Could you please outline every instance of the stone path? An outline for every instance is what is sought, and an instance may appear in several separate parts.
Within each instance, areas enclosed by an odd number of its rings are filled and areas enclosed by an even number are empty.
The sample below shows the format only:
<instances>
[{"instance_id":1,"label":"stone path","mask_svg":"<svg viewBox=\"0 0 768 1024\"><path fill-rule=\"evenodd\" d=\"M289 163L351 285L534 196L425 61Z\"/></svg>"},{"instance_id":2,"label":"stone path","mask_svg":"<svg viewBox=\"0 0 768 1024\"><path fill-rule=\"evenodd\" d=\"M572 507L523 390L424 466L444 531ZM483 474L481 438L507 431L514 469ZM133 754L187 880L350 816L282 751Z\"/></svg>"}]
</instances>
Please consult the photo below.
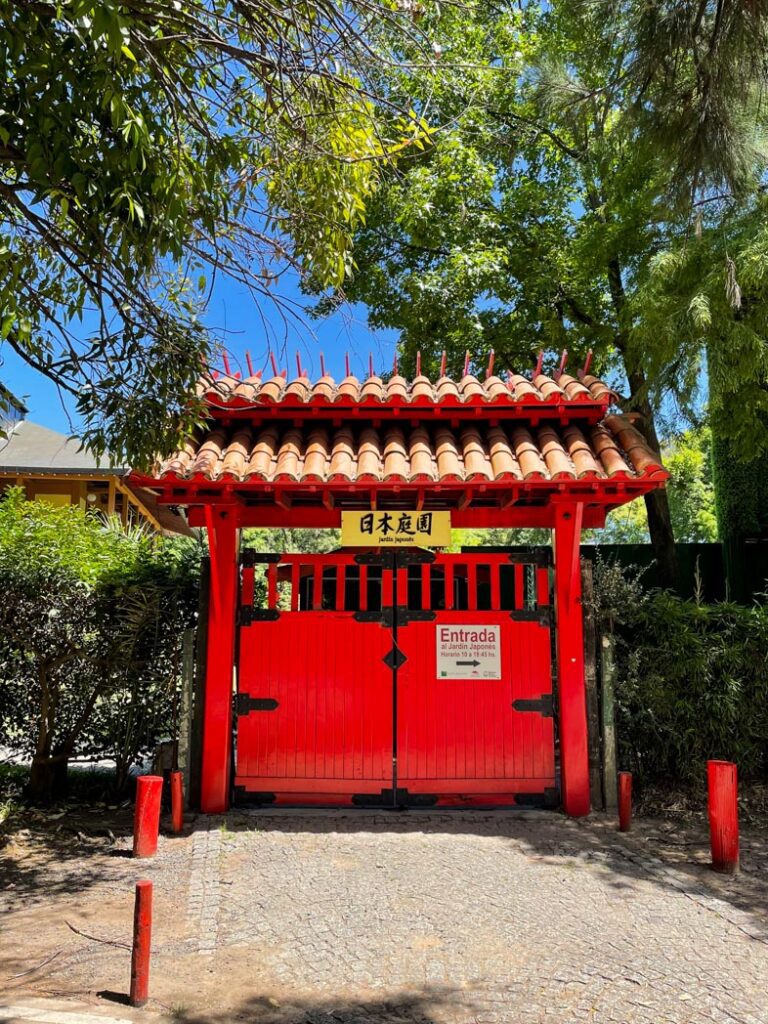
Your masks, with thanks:
<instances>
[{"instance_id":1,"label":"stone path","mask_svg":"<svg viewBox=\"0 0 768 1024\"><path fill-rule=\"evenodd\" d=\"M407 1024L538 1024L585 1021L595 1024L768 1024L768 893L764 884L766 846L759 838L746 847L745 866L752 869L733 881L708 872L705 847L661 847L648 835L618 836L612 824L598 818L579 823L546 813L382 813L360 811L243 813L197 820L189 837L163 840L150 870L158 891L152 985L155 1008L189 1024L218 1024L238 1020L295 1024ZM106 946L52 970L48 984L68 970L73 985L98 972L108 988L125 970L125 955ZM119 878L132 864L122 860ZM115 877L104 882L111 893Z\"/></svg>"}]
</instances>

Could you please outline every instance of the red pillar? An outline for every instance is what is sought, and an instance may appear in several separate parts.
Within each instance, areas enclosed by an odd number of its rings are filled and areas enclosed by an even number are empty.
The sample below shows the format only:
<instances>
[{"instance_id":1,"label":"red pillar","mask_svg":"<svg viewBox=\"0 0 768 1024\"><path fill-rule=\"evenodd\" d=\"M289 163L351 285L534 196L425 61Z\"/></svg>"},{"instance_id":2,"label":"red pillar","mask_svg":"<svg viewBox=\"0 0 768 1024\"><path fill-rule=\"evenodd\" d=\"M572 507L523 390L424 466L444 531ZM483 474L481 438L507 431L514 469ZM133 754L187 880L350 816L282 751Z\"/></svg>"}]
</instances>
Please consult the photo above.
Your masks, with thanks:
<instances>
[{"instance_id":1,"label":"red pillar","mask_svg":"<svg viewBox=\"0 0 768 1024\"><path fill-rule=\"evenodd\" d=\"M590 810L590 801L583 628L581 597L581 578L579 554L583 505L576 503L556 506L554 538L555 550L555 588L561 777L563 806L567 814L574 817L586 815Z\"/></svg>"},{"instance_id":2,"label":"red pillar","mask_svg":"<svg viewBox=\"0 0 768 1024\"><path fill-rule=\"evenodd\" d=\"M206 813L218 813L227 810L229 805L232 728L232 705L238 574L238 534L235 509L213 509L207 506L206 517L211 562L207 657L205 689L201 789L201 810Z\"/></svg>"}]
</instances>

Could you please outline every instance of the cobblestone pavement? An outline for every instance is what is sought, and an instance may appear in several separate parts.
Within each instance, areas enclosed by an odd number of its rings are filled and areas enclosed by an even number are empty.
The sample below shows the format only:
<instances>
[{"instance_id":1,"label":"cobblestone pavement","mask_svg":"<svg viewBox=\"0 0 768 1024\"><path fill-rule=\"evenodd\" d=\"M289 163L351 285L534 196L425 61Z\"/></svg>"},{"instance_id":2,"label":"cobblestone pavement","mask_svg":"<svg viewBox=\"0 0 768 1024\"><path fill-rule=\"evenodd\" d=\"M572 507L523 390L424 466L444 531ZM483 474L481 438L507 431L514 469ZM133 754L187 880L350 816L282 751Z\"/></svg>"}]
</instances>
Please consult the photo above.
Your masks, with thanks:
<instances>
[{"instance_id":1,"label":"cobblestone pavement","mask_svg":"<svg viewBox=\"0 0 768 1024\"><path fill-rule=\"evenodd\" d=\"M734 881L707 871L705 849L693 842L653 855L660 848L649 831L623 838L603 818L576 822L549 814L479 813L272 812L198 819L185 839L164 839L150 872L162 896L153 970L154 997L178 1020L198 1024L245 1020L309 1024L408 1022L412 1024L536 1024L587 1021L597 1024L720 1024L768 1024L768 912L764 883L766 844L758 838L744 860L750 870ZM108 973L116 950L101 948L101 977ZM132 862L123 860L118 871L121 880ZM115 888L117 874L103 884Z\"/></svg>"}]
</instances>

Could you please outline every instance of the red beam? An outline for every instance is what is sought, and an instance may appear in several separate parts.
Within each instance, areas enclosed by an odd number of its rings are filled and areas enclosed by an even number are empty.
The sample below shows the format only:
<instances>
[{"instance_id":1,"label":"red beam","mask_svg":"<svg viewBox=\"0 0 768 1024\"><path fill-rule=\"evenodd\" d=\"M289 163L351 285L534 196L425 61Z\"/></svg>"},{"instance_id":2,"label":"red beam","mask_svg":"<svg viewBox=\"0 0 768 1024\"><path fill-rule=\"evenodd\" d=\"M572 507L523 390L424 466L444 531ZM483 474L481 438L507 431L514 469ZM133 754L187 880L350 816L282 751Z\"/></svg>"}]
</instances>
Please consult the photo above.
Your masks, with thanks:
<instances>
[{"instance_id":1,"label":"red beam","mask_svg":"<svg viewBox=\"0 0 768 1024\"><path fill-rule=\"evenodd\" d=\"M559 715L563 805L567 814L577 817L589 814L590 804L583 629L579 559L580 536L583 523L583 509L576 503L558 505L555 511L555 578L557 658L559 699Z\"/></svg>"}]
</instances>

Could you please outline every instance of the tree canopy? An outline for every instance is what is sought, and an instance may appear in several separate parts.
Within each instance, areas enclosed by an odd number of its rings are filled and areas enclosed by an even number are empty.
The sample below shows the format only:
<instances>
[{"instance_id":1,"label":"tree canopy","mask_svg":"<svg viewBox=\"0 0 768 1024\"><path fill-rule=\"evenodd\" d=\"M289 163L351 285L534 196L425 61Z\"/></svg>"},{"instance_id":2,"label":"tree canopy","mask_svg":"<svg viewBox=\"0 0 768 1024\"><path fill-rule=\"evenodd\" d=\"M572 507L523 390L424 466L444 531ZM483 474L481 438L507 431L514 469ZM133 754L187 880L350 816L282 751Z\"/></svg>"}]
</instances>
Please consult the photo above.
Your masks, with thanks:
<instances>
[{"instance_id":1,"label":"tree canopy","mask_svg":"<svg viewBox=\"0 0 768 1024\"><path fill-rule=\"evenodd\" d=\"M404 146L422 141L420 120L383 98L375 110L369 32L373 21L408 36L423 62L435 56L423 46L414 13L393 0L312 0L275 5L268 0L215 0L209 3L118 3L111 0L39 0L33 3L0 2L0 340L72 396L84 424L84 438L93 449L139 465L159 450L171 450L199 413L187 397L216 344L203 327L200 316L213 277L227 274L249 287L256 301L270 295L275 273L291 265L319 285L339 285L351 268L351 242L383 163Z\"/></svg>"},{"instance_id":2,"label":"tree canopy","mask_svg":"<svg viewBox=\"0 0 768 1024\"><path fill-rule=\"evenodd\" d=\"M357 269L344 295L367 304L372 325L398 328L405 362L412 364L417 350L433 369L443 347L457 373L468 349L478 370L494 350L497 369L532 367L541 348L554 369L564 348L575 370L593 353L593 368L614 381L653 448L669 430L668 415L678 408L695 420L704 351L717 330L744 332L733 302L740 274L759 276L758 263L740 267L731 250L740 217L758 231L762 156L759 146L761 67L751 43L738 69L718 66L733 59L741 29L732 22L733 4L727 25L718 25L714 5L701 3L699 23L683 28L691 5L671 3L486 5L478 2L427 14L445 49L440 85L418 72L387 74L392 97L422 112L429 109L440 125L424 152L403 156L372 200L356 238ZM651 538L666 579L674 577L673 525L667 496L657 491L646 499ZM750 354L728 384L739 391L747 377L754 382L758 406L765 400L758 369L764 357L755 321ZM702 108L714 119L682 136L674 130L672 96L687 95L689 112ZM645 8L665 10L680 32L650 37ZM745 128L738 139L715 126L714 95ZM702 315L704 291L719 314L718 324ZM732 95L747 78L754 86L748 97ZM320 314L341 296L336 292L319 300ZM732 413L746 419L756 409L732 404ZM736 151L751 173L736 173ZM764 32L768 12L754 14ZM701 84L705 64L711 81ZM714 190L733 185L727 196Z\"/></svg>"}]
</instances>

